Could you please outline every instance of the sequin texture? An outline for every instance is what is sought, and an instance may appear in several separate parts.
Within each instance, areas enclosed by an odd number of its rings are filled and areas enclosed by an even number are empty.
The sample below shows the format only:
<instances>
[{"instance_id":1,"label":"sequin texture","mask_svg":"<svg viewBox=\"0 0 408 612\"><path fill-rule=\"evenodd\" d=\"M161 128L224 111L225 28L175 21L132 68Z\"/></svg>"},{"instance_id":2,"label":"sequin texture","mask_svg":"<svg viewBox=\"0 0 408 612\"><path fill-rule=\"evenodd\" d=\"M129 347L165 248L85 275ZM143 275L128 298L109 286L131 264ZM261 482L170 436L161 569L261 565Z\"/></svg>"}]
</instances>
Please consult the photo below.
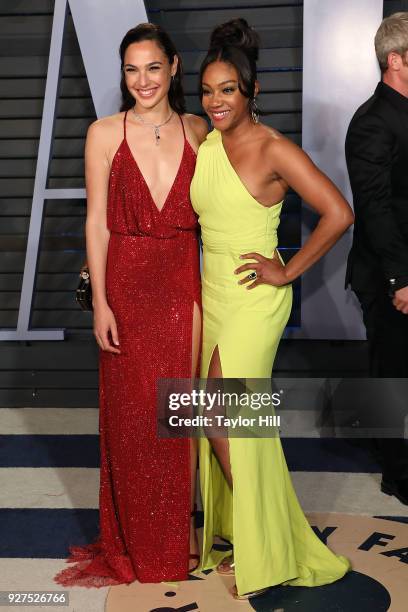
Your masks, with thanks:
<instances>
[{"instance_id":1,"label":"sequin texture","mask_svg":"<svg viewBox=\"0 0 408 612\"><path fill-rule=\"evenodd\" d=\"M158 210L127 143L126 133L113 159L109 187L107 221L110 232L106 273L106 294L117 321L121 355L100 351L99 371L100 393L99 431L101 456L99 509L100 529L97 541L86 546L72 546L67 562L76 564L61 571L53 580L65 586L79 585L93 587L132 582L154 582L188 579L188 567L190 511L190 472L189 441L185 439L158 439L157 434L156 398L158 378L189 377L191 373L192 326L194 301L201 307L197 218L190 204L189 189L197 158L186 138L179 171L162 210Z\"/></svg>"}]
</instances>

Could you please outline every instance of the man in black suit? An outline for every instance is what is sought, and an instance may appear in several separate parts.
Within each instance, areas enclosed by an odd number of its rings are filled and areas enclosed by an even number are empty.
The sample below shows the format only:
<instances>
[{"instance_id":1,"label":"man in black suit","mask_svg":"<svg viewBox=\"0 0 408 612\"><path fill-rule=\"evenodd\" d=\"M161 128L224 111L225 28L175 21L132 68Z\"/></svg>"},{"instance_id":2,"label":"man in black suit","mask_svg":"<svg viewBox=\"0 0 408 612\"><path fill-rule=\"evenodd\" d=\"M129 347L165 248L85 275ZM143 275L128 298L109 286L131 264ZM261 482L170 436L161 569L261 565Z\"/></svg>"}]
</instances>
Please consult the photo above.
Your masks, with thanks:
<instances>
[{"instance_id":1,"label":"man in black suit","mask_svg":"<svg viewBox=\"0 0 408 612\"><path fill-rule=\"evenodd\" d=\"M346 136L346 159L354 201L355 223L352 248L347 262L346 287L350 284L361 304L370 352L370 374L375 377L408 378L408 12L401 12L384 19L375 37L375 47L382 74L382 81L378 84L373 96L358 109L352 119ZM403 504L408 504L408 442L400 438L377 438L371 441L384 468L381 491L396 496ZM400 419L401 436L404 425ZM408 406L408 395L405 399Z\"/></svg>"}]
</instances>

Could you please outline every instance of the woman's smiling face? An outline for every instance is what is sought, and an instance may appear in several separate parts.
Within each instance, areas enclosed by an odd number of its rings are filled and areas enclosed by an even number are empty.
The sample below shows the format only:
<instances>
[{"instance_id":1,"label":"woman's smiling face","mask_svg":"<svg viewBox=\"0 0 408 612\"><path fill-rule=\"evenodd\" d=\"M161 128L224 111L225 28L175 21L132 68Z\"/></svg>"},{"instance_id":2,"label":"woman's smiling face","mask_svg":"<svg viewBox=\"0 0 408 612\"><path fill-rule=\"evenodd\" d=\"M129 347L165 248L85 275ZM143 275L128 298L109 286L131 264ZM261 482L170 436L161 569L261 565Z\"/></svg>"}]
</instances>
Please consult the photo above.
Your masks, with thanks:
<instances>
[{"instance_id":1,"label":"woman's smiling face","mask_svg":"<svg viewBox=\"0 0 408 612\"><path fill-rule=\"evenodd\" d=\"M155 41L147 40L130 44L125 51L123 68L125 76L127 88L137 103L146 109L152 108L158 104L168 93L170 87L172 75L177 71L177 57L174 58L173 64L170 65L166 55Z\"/></svg>"},{"instance_id":2,"label":"woman's smiling face","mask_svg":"<svg viewBox=\"0 0 408 612\"><path fill-rule=\"evenodd\" d=\"M205 111L211 120L215 128L221 131L229 130L243 121L249 119L248 98L242 94L239 88L239 79L237 71L234 66L223 61L215 61L208 65L204 72L202 80L202 104Z\"/></svg>"}]
</instances>

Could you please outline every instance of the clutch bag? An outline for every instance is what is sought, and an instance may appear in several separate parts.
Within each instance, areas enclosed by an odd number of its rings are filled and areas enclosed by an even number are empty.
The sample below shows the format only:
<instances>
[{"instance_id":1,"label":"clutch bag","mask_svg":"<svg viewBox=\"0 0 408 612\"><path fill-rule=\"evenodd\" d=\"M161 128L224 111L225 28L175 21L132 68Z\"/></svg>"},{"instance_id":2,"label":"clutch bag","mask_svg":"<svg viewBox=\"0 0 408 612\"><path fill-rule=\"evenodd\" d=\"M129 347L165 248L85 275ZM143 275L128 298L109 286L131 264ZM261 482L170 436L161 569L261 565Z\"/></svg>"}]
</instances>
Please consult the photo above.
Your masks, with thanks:
<instances>
[{"instance_id":1,"label":"clutch bag","mask_svg":"<svg viewBox=\"0 0 408 612\"><path fill-rule=\"evenodd\" d=\"M79 274L80 279L78 286L76 290L76 300L82 310L87 311L93 311L92 300L92 290L89 269L87 265L82 267L82 268Z\"/></svg>"}]
</instances>

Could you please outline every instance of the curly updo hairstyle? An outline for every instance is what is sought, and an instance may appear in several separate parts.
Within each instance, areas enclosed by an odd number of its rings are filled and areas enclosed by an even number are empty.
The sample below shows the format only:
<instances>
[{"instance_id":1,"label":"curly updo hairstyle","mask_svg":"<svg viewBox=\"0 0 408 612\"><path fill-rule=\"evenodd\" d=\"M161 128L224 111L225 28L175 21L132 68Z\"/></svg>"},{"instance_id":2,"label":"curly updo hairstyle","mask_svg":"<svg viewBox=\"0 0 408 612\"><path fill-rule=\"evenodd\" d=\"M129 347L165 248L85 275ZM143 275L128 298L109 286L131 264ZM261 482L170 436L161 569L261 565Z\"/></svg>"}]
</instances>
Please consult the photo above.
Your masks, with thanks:
<instances>
[{"instance_id":1,"label":"curly updo hairstyle","mask_svg":"<svg viewBox=\"0 0 408 612\"><path fill-rule=\"evenodd\" d=\"M125 53L128 46L134 43L150 40L154 41L167 57L171 66L174 61L174 56L178 57L178 65L176 73L172 79L168 94L170 107L178 114L184 114L186 111L184 92L182 86L182 78L183 74L182 61L171 39L164 29L157 25L150 23L141 23L127 32L120 45L119 51L121 62L121 81L120 85L122 96L122 104L120 110L125 111L134 106L135 102L126 85L125 75L123 70Z\"/></svg>"},{"instance_id":2,"label":"curly updo hairstyle","mask_svg":"<svg viewBox=\"0 0 408 612\"><path fill-rule=\"evenodd\" d=\"M244 18L238 18L229 21L218 26L212 31L210 42L210 46L206 56L203 61L200 70L199 90L200 100L203 95L202 82L204 73L207 67L212 63L216 61L222 61L231 64L237 70L238 76L238 86L241 93L250 100L249 105L254 100L255 94L255 86L257 78L257 67L256 63L258 59L260 40L258 35L253 28L252 29Z\"/></svg>"}]
</instances>

